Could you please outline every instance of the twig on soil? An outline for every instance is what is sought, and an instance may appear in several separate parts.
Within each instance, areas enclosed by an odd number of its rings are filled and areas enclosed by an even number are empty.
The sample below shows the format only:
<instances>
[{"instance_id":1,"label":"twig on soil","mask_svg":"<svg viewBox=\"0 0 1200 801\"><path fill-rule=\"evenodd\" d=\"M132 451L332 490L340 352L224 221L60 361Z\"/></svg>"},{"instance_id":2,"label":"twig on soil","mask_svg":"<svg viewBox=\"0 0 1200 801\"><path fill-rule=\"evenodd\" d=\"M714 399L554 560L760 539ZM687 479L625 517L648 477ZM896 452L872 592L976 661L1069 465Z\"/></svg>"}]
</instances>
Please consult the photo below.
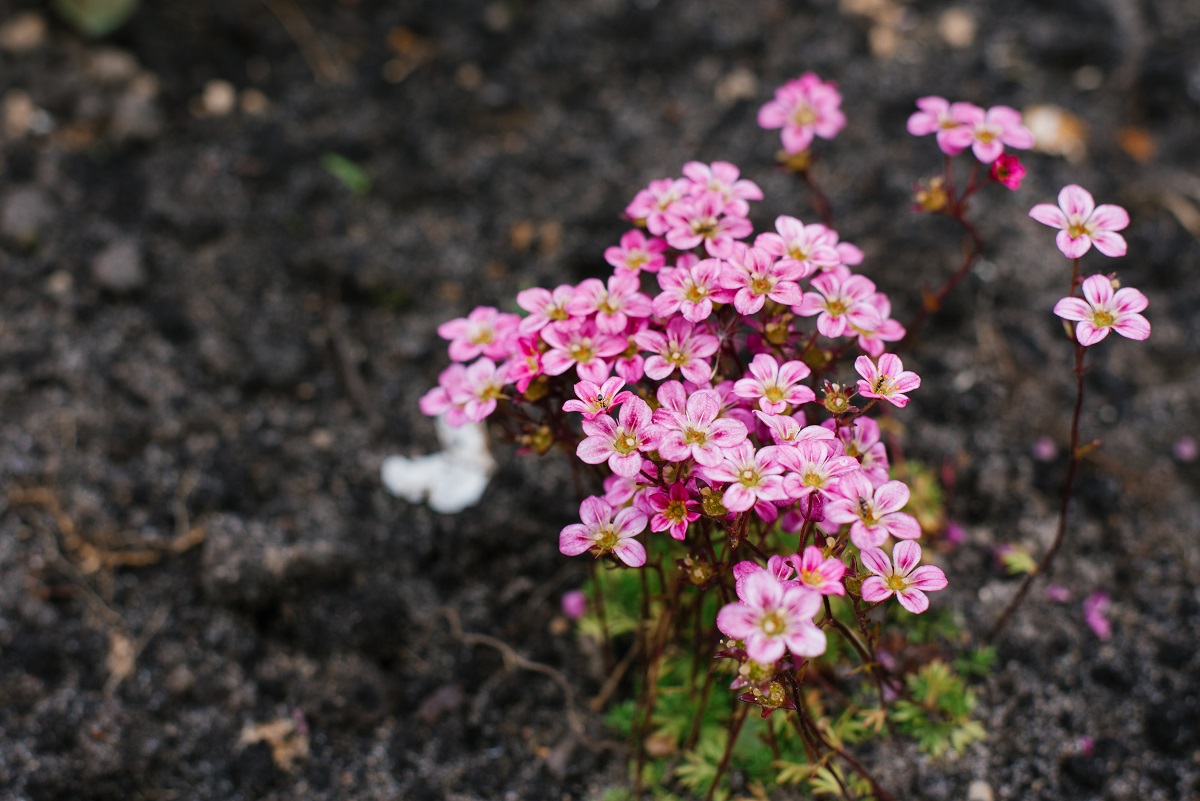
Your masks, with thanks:
<instances>
[{"instance_id":1,"label":"twig on soil","mask_svg":"<svg viewBox=\"0 0 1200 801\"><path fill-rule=\"evenodd\" d=\"M483 645L499 651L506 669L510 671L517 668L543 674L551 679L563 693L568 725L581 742L588 742L585 730L576 710L575 694L569 683L560 671L546 664L530 660L517 652L505 642L491 636L462 631L461 620L456 610L449 607L443 607L440 612L449 624L452 636L467 645Z\"/></svg>"},{"instance_id":2,"label":"twig on soil","mask_svg":"<svg viewBox=\"0 0 1200 801\"><path fill-rule=\"evenodd\" d=\"M377 405L372 403L365 383L356 365L348 336L342 323L343 311L333 288L327 297L325 305L325 321L332 352L336 361L339 375L347 392L356 406L364 416L371 431L377 431L383 426L383 421L377 409Z\"/></svg>"},{"instance_id":3,"label":"twig on soil","mask_svg":"<svg viewBox=\"0 0 1200 801\"><path fill-rule=\"evenodd\" d=\"M105 696L110 697L127 677L132 674L137 661L151 640L161 629L168 617L171 609L170 604L164 602L156 611L151 619L147 621L127 657L127 662L122 670L112 672L105 684L103 690Z\"/></svg>"},{"instance_id":4,"label":"twig on soil","mask_svg":"<svg viewBox=\"0 0 1200 801\"><path fill-rule=\"evenodd\" d=\"M338 60L334 58L321 41L312 25L299 7L291 0L262 0L263 4L269 9L295 43L318 83L322 85L335 85L343 82L342 70Z\"/></svg>"}]
</instances>

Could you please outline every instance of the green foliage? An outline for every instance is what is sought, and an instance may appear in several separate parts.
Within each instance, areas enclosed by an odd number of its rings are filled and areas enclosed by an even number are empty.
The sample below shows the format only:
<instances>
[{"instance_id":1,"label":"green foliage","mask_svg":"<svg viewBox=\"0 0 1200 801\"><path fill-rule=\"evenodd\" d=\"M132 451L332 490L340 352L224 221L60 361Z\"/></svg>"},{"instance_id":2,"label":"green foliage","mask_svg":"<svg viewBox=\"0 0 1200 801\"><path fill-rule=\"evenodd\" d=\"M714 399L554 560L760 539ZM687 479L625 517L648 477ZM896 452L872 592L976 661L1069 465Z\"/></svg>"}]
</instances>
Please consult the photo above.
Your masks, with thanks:
<instances>
[{"instance_id":1,"label":"green foliage","mask_svg":"<svg viewBox=\"0 0 1200 801\"><path fill-rule=\"evenodd\" d=\"M945 525L945 506L942 487L934 471L923 464L913 460L906 460L902 467L893 471L893 477L904 481L910 488L910 499L903 511L913 515L919 522L924 533L929 534L941 531Z\"/></svg>"},{"instance_id":2,"label":"green foliage","mask_svg":"<svg viewBox=\"0 0 1200 801\"><path fill-rule=\"evenodd\" d=\"M1037 567L1037 562L1031 554L1020 546L1011 546L1000 554L1000 559L1009 574L1013 575L1028 574L1035 572Z\"/></svg>"},{"instance_id":3,"label":"green foliage","mask_svg":"<svg viewBox=\"0 0 1200 801\"><path fill-rule=\"evenodd\" d=\"M93 38L105 36L121 27L137 9L139 0L54 0L53 7L57 14L69 25L82 35Z\"/></svg>"},{"instance_id":4,"label":"green foliage","mask_svg":"<svg viewBox=\"0 0 1200 801\"><path fill-rule=\"evenodd\" d=\"M336 178L352 192L357 195L364 195L370 192L372 185L372 181L364 169L354 162L338 153L328 152L321 157L321 165L325 170Z\"/></svg>"},{"instance_id":5,"label":"green foliage","mask_svg":"<svg viewBox=\"0 0 1200 801\"><path fill-rule=\"evenodd\" d=\"M939 757L949 751L961 752L968 744L987 737L981 723L970 718L976 703L974 694L946 663L935 659L907 678L907 686L913 700L903 699L895 703L891 717L901 732L915 738L921 750L935 757Z\"/></svg>"}]
</instances>

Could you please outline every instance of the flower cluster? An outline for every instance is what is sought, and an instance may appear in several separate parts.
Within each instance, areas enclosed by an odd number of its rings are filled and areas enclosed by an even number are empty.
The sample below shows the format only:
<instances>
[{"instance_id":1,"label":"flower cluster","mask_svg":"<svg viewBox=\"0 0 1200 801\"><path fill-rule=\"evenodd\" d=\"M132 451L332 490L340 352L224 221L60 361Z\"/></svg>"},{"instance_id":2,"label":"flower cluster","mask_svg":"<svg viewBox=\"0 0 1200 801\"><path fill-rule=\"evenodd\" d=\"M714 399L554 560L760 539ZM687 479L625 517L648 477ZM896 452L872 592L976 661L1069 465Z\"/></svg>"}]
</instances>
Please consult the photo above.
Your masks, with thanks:
<instances>
[{"instance_id":1,"label":"flower cluster","mask_svg":"<svg viewBox=\"0 0 1200 801\"><path fill-rule=\"evenodd\" d=\"M950 102L939 96L927 96L917 100L918 111L912 114L907 121L907 131L916 136L934 134L939 148L949 159L969 149L979 162L989 166L989 178L1013 190L1018 189L1026 171L1016 156L1005 152L1005 147L1024 150L1034 145L1033 133L1023 124L1021 114L1009 106L995 106L985 109L967 102ZM951 182L948 171L946 177L934 179L933 185L918 192L918 206L928 211L942 211L948 202L945 192ZM972 183L965 190L961 200L969 196L977 187L972 174Z\"/></svg>"},{"instance_id":2,"label":"flower cluster","mask_svg":"<svg viewBox=\"0 0 1200 801\"><path fill-rule=\"evenodd\" d=\"M890 538L909 546L922 533L915 517L903 511L911 495L905 483L891 479L879 424L863 412L880 403L903 408L921 380L885 347L905 337L887 298L870 279L854 271L864 254L830 227L783 215L757 236L747 215L762 191L732 164L691 162L680 177L653 181L630 201L625 213L637 225L604 253L612 274L550 289L528 288L516 296L524 318L485 307L439 327L454 362L422 400L422 409L454 423L483 420L502 403L530 429L558 419L553 436L585 463L607 469L604 493L583 500L580 519L560 532L560 550L566 555L611 555L629 567L641 567L649 559L642 535L681 540L693 554L715 534L735 547L751 536L760 541L772 530L799 536L791 557L772 556L769 569L748 560L730 568L713 562L709 573L719 581L735 578L737 598L719 611L716 627L733 641L729 652L770 680L785 654L807 659L825 652L825 635L814 621L825 595L846 595L849 577L858 602L875 603L895 593L904 607L918 613L928 605L921 593L946 586L940 569L927 565L911 584L911 549L901 551L884 593L871 584ZM852 356L858 383L833 383L841 355ZM806 77L796 83L819 108L824 86Z\"/></svg>"},{"instance_id":3,"label":"flower cluster","mask_svg":"<svg viewBox=\"0 0 1200 801\"><path fill-rule=\"evenodd\" d=\"M1082 298L1075 294L1077 281L1073 278L1071 295L1060 300L1054 307L1054 314L1074 324L1074 334L1080 346L1090 346L1103 340L1111 330L1127 338L1140 341L1149 338L1151 326L1141 313L1148 307L1148 299L1139 291L1132 288L1120 288L1113 278L1098 273L1081 281ZM1062 254L1077 261L1094 246L1103 256L1118 257L1125 255L1127 248L1125 238L1116 232L1125 229L1130 221L1127 211L1119 206L1108 204L1097 206L1092 195L1080 186L1072 184L1065 187L1059 193L1057 206L1046 202L1032 208L1029 215L1040 223L1059 229L1055 242Z\"/></svg>"}]
</instances>

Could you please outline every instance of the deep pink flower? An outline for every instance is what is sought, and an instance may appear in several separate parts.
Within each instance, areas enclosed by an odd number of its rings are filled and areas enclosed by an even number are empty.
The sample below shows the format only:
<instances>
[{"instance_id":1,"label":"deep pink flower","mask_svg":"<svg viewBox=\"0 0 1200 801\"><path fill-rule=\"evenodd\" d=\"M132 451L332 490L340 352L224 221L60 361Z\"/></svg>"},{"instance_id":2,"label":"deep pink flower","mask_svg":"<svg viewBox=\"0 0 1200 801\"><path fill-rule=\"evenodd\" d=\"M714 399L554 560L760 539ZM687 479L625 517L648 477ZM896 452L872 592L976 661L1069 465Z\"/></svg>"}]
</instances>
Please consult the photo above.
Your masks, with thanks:
<instances>
[{"instance_id":1,"label":"deep pink flower","mask_svg":"<svg viewBox=\"0 0 1200 801\"><path fill-rule=\"evenodd\" d=\"M739 444L747 438L747 429L743 423L732 419L717 419L721 408L719 394L713 390L700 390L690 395L682 412L663 407L654 411L652 421L663 429L659 439L658 451L663 458L673 462L681 462L691 457L699 464L713 468L722 462L722 452Z\"/></svg>"},{"instance_id":2,"label":"deep pink flower","mask_svg":"<svg viewBox=\"0 0 1200 801\"><path fill-rule=\"evenodd\" d=\"M796 280L807 277L818 271L834 267L842 262L836 249L836 233L832 244L828 240L829 229L821 224L804 225L798 218L782 215L775 220L776 233L769 232L761 234L756 238L754 246L780 259L781 264L794 263L802 269Z\"/></svg>"},{"instance_id":3,"label":"deep pink flower","mask_svg":"<svg viewBox=\"0 0 1200 801\"><path fill-rule=\"evenodd\" d=\"M1082 286L1084 298L1070 297L1061 299L1054 307L1054 313L1061 318L1076 322L1075 333L1080 345L1090 346L1104 339L1111 329L1125 337L1139 341L1147 339L1151 332L1150 324L1141 313L1148 305L1148 299L1138 290L1126 287L1115 292L1109 279L1103 275L1093 275L1084 280Z\"/></svg>"},{"instance_id":4,"label":"deep pink flower","mask_svg":"<svg viewBox=\"0 0 1200 801\"><path fill-rule=\"evenodd\" d=\"M630 396L621 407L617 422L607 415L600 415L582 422L583 431L587 436L577 445L577 456L587 464L599 464L606 462L613 473L626 477L635 477L640 473L643 460L640 452L654 450L657 446L657 435L650 425L652 413L647 403L637 396Z\"/></svg>"},{"instance_id":5,"label":"deep pink flower","mask_svg":"<svg viewBox=\"0 0 1200 801\"><path fill-rule=\"evenodd\" d=\"M891 353L884 353L876 363L866 356L859 356L855 362L856 370L862 378L857 383L859 393L865 397L885 400L900 408L906 406L909 400L905 393L920 387L921 379L915 372L904 370L902 362L899 357Z\"/></svg>"},{"instance_id":6,"label":"deep pink flower","mask_svg":"<svg viewBox=\"0 0 1200 801\"><path fill-rule=\"evenodd\" d=\"M569 285L560 285L552 291L539 287L535 287L518 292L516 299L519 306L531 314L521 320L518 329L521 334L531 334L539 330L549 323L567 320L569 316L566 307L574 292L574 288Z\"/></svg>"},{"instance_id":7,"label":"deep pink flower","mask_svg":"<svg viewBox=\"0 0 1200 801\"><path fill-rule=\"evenodd\" d=\"M515 349L511 359L506 363L508 379L515 382L517 391L524 394L530 384L535 378L543 373L543 368L541 360L541 351L535 338L529 337L519 337L516 342Z\"/></svg>"},{"instance_id":8,"label":"deep pink flower","mask_svg":"<svg viewBox=\"0 0 1200 801\"><path fill-rule=\"evenodd\" d=\"M605 250L605 260L619 272L626 272L636 275L641 271L656 273L665 263L664 253L668 247L666 242L655 237L647 238L640 230L634 229L624 234L621 238L619 246L611 246Z\"/></svg>"},{"instance_id":9,"label":"deep pink flower","mask_svg":"<svg viewBox=\"0 0 1200 801\"><path fill-rule=\"evenodd\" d=\"M651 488L646 495L647 502L654 512L650 519L650 527L653 532L668 531L671 537L677 540L684 540L689 523L700 519L700 504L691 496L683 482L676 482L666 491L656 487Z\"/></svg>"},{"instance_id":10,"label":"deep pink flower","mask_svg":"<svg viewBox=\"0 0 1200 801\"><path fill-rule=\"evenodd\" d=\"M863 581L861 589L863 600L872 603L883 601L896 594L901 605L910 612L918 614L928 610L929 600L925 593L942 590L949 584L941 568L930 565L918 566L922 553L920 546L911 540L896 543L890 558L880 549L873 547L862 549L861 556L863 564L874 574Z\"/></svg>"},{"instance_id":11,"label":"deep pink flower","mask_svg":"<svg viewBox=\"0 0 1200 801\"><path fill-rule=\"evenodd\" d=\"M716 259L705 259L659 272L658 282L663 292L654 298L652 305L653 312L656 316L666 319L678 312L689 322L699 322L711 316L714 302L727 303L732 299L733 293L721 286L722 262Z\"/></svg>"},{"instance_id":12,"label":"deep pink flower","mask_svg":"<svg viewBox=\"0 0 1200 801\"><path fill-rule=\"evenodd\" d=\"M626 382L621 377L608 377L601 386L587 379L574 384L576 399L568 399L563 406L563 412L581 412L585 420L590 420L618 406L633 396L630 391L622 389Z\"/></svg>"},{"instance_id":13,"label":"deep pink flower","mask_svg":"<svg viewBox=\"0 0 1200 801\"><path fill-rule=\"evenodd\" d=\"M450 359L465 363L483 354L492 359L504 359L510 355L511 339L516 334L520 319L517 315L502 313L493 307L477 307L465 318L459 318L440 324L437 331L442 338L450 340L449 351Z\"/></svg>"},{"instance_id":14,"label":"deep pink flower","mask_svg":"<svg viewBox=\"0 0 1200 801\"><path fill-rule=\"evenodd\" d=\"M785 151L789 153L801 153L809 147L815 135L827 140L834 138L845 125L845 117L840 108L842 98L832 82L823 82L814 73L808 72L776 89L774 99L765 104L758 112L758 124L765 129L783 129L781 135Z\"/></svg>"},{"instance_id":15,"label":"deep pink flower","mask_svg":"<svg viewBox=\"0 0 1200 801\"><path fill-rule=\"evenodd\" d=\"M734 247L722 269L720 283L723 288L736 293L733 299L734 308L742 315L753 315L763 308L767 299L790 307L801 302L803 294L796 281L803 276L803 267L795 262L777 262L766 252L757 248L746 247L738 243Z\"/></svg>"},{"instance_id":16,"label":"deep pink flower","mask_svg":"<svg viewBox=\"0 0 1200 801\"><path fill-rule=\"evenodd\" d=\"M1001 154L992 165L990 172L991 177L1011 190L1018 190L1023 179L1026 174L1026 170L1016 155L1008 154Z\"/></svg>"},{"instance_id":17,"label":"deep pink flower","mask_svg":"<svg viewBox=\"0 0 1200 801\"><path fill-rule=\"evenodd\" d=\"M847 567L840 559L824 556L820 548L810 545L805 548L802 554L794 554L788 557L788 561L796 568L798 581L809 586L822 595L846 595L842 580Z\"/></svg>"},{"instance_id":18,"label":"deep pink flower","mask_svg":"<svg viewBox=\"0 0 1200 801\"><path fill-rule=\"evenodd\" d=\"M622 338L600 332L591 320L574 319L551 324L541 328L541 337L550 346L550 350L543 354L543 368L546 374L553 376L560 375L574 366L579 379L600 383L609 377L609 366L606 360L624 350L625 342Z\"/></svg>"},{"instance_id":19,"label":"deep pink flower","mask_svg":"<svg viewBox=\"0 0 1200 801\"><path fill-rule=\"evenodd\" d=\"M614 509L604 500L594 496L583 500L580 509L581 523L567 525L560 533L560 552L568 556L575 556L592 550L597 556L611 552L629 567L640 567L646 562L646 552L643 545L633 538L645 530L648 521L646 515L631 507L621 509L614 514Z\"/></svg>"},{"instance_id":20,"label":"deep pink flower","mask_svg":"<svg viewBox=\"0 0 1200 801\"><path fill-rule=\"evenodd\" d=\"M806 317L818 315L817 328L822 335L833 338L845 335L848 330L860 329L871 330L877 329L883 322L877 309L872 305L871 300L876 292L875 284L865 277L851 274L845 267L839 267L813 278L809 285L816 291L804 293L802 303L792 308L796 314Z\"/></svg>"},{"instance_id":21,"label":"deep pink flower","mask_svg":"<svg viewBox=\"0 0 1200 801\"><path fill-rule=\"evenodd\" d=\"M752 442L745 440L737 445L726 449L720 454L722 458L716 465L703 467L701 473L707 479L713 482L728 484L722 499L723 506L731 512L742 512L750 509L761 502L780 501L787 497L784 491L782 475L784 469L774 459L775 446L769 446L757 451Z\"/></svg>"},{"instance_id":22,"label":"deep pink flower","mask_svg":"<svg viewBox=\"0 0 1200 801\"><path fill-rule=\"evenodd\" d=\"M607 285L596 278L585 279L577 286L574 294L567 306L567 312L574 317L582 317L595 314L594 320L600 332L613 335L624 334L629 318L648 318L652 312L650 299L639 291L640 283L635 274L617 273L608 279Z\"/></svg>"},{"instance_id":23,"label":"deep pink flower","mask_svg":"<svg viewBox=\"0 0 1200 801\"><path fill-rule=\"evenodd\" d=\"M686 251L703 244L708 255L717 258L726 258L730 253L735 240L744 238L753 232L753 225L744 217L730 214L720 196L712 193L701 196L688 198L673 205L665 217L668 227L665 234L668 244L677 250Z\"/></svg>"},{"instance_id":24,"label":"deep pink flower","mask_svg":"<svg viewBox=\"0 0 1200 801\"><path fill-rule=\"evenodd\" d=\"M1037 204L1028 214L1037 221L1060 230L1056 238L1056 243L1061 252L1069 258L1080 258L1094 244L1102 254L1112 257L1124 256L1127 249L1125 238L1116 232L1127 227L1130 221L1127 211L1120 206L1105 204L1097 207L1091 194L1078 185L1072 184L1063 188L1059 194L1057 207L1052 204Z\"/></svg>"},{"instance_id":25,"label":"deep pink flower","mask_svg":"<svg viewBox=\"0 0 1200 801\"><path fill-rule=\"evenodd\" d=\"M771 414L782 414L789 405L796 407L814 400L816 396L811 389L799 382L810 375L810 368L801 361L789 361L781 365L770 354L760 353L754 357L748 369L750 376L738 380L734 385L734 392L739 398L756 399L761 410Z\"/></svg>"},{"instance_id":26,"label":"deep pink flower","mask_svg":"<svg viewBox=\"0 0 1200 801\"><path fill-rule=\"evenodd\" d=\"M763 196L762 190L752 181L739 178L740 172L736 166L727 162L713 162L710 166L693 160L684 165L682 173L694 183L690 194L695 195L711 192L719 195L725 205L726 213L739 217L746 217L749 211L748 200L761 200Z\"/></svg>"},{"instance_id":27,"label":"deep pink flower","mask_svg":"<svg viewBox=\"0 0 1200 801\"><path fill-rule=\"evenodd\" d=\"M635 342L642 348L654 354L645 359L645 372L651 379L660 380L665 379L678 369L686 379L701 385L709 383L712 376L712 365L705 360L716 352L720 341L702 326L697 326L679 317L670 319L665 334L650 330L642 331L634 336Z\"/></svg>"},{"instance_id":28,"label":"deep pink flower","mask_svg":"<svg viewBox=\"0 0 1200 801\"><path fill-rule=\"evenodd\" d=\"M1005 145L1019 149L1030 149L1034 143L1033 135L1022 123L1021 114L1015 109L1005 106L993 106L985 112L977 107L970 107L961 114L963 125L971 131L973 153L982 163L991 164L1002 154Z\"/></svg>"},{"instance_id":29,"label":"deep pink flower","mask_svg":"<svg viewBox=\"0 0 1200 801\"><path fill-rule=\"evenodd\" d=\"M858 470L842 477L835 488L838 496L826 506L826 521L839 525L851 523L850 537L855 546L861 549L876 548L885 542L889 535L898 539L915 539L921 536L920 525L912 515L900 511L909 502L910 490L903 482L896 480L889 481L877 488Z\"/></svg>"},{"instance_id":30,"label":"deep pink flower","mask_svg":"<svg viewBox=\"0 0 1200 801\"><path fill-rule=\"evenodd\" d=\"M798 586L786 586L769 571L760 569L747 577L739 601L728 604L718 612L717 628L728 637L743 640L750 660L766 664L775 663L788 651L799 657L814 657L826 652L826 636L813 622L813 618L822 607L821 595L810 589Z\"/></svg>"},{"instance_id":31,"label":"deep pink flower","mask_svg":"<svg viewBox=\"0 0 1200 801\"><path fill-rule=\"evenodd\" d=\"M917 100L916 104L919 110L910 116L907 122L907 130L916 137L935 133L938 146L946 155L954 156L971 145L974 138L970 129L964 125L968 110L976 107L968 103L957 103L951 104L943 98L936 96L927 96Z\"/></svg>"},{"instance_id":32,"label":"deep pink flower","mask_svg":"<svg viewBox=\"0 0 1200 801\"><path fill-rule=\"evenodd\" d=\"M574 589L564 593L561 598L561 608L565 616L571 620L579 620L586 613L587 605L587 600L586 595L582 590Z\"/></svg>"}]
</instances>

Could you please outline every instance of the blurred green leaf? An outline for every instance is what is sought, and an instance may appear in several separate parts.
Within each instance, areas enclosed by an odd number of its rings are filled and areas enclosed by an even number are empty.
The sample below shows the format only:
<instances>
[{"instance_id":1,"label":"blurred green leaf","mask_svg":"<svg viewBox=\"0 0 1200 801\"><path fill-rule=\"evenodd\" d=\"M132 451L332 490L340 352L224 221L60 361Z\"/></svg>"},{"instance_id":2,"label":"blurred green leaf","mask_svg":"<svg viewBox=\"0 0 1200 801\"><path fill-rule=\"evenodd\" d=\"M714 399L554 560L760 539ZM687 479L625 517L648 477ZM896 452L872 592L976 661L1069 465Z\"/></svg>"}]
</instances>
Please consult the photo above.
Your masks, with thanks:
<instances>
[{"instance_id":1,"label":"blurred green leaf","mask_svg":"<svg viewBox=\"0 0 1200 801\"><path fill-rule=\"evenodd\" d=\"M361 167L349 159L337 153L329 152L323 155L321 161L322 167L341 182L352 192L357 195L365 195L370 191L372 184L371 179Z\"/></svg>"},{"instance_id":2,"label":"blurred green leaf","mask_svg":"<svg viewBox=\"0 0 1200 801\"><path fill-rule=\"evenodd\" d=\"M126 22L138 7L138 0L54 0L53 7L63 20L83 35L94 38L102 37L117 29Z\"/></svg>"}]
</instances>

